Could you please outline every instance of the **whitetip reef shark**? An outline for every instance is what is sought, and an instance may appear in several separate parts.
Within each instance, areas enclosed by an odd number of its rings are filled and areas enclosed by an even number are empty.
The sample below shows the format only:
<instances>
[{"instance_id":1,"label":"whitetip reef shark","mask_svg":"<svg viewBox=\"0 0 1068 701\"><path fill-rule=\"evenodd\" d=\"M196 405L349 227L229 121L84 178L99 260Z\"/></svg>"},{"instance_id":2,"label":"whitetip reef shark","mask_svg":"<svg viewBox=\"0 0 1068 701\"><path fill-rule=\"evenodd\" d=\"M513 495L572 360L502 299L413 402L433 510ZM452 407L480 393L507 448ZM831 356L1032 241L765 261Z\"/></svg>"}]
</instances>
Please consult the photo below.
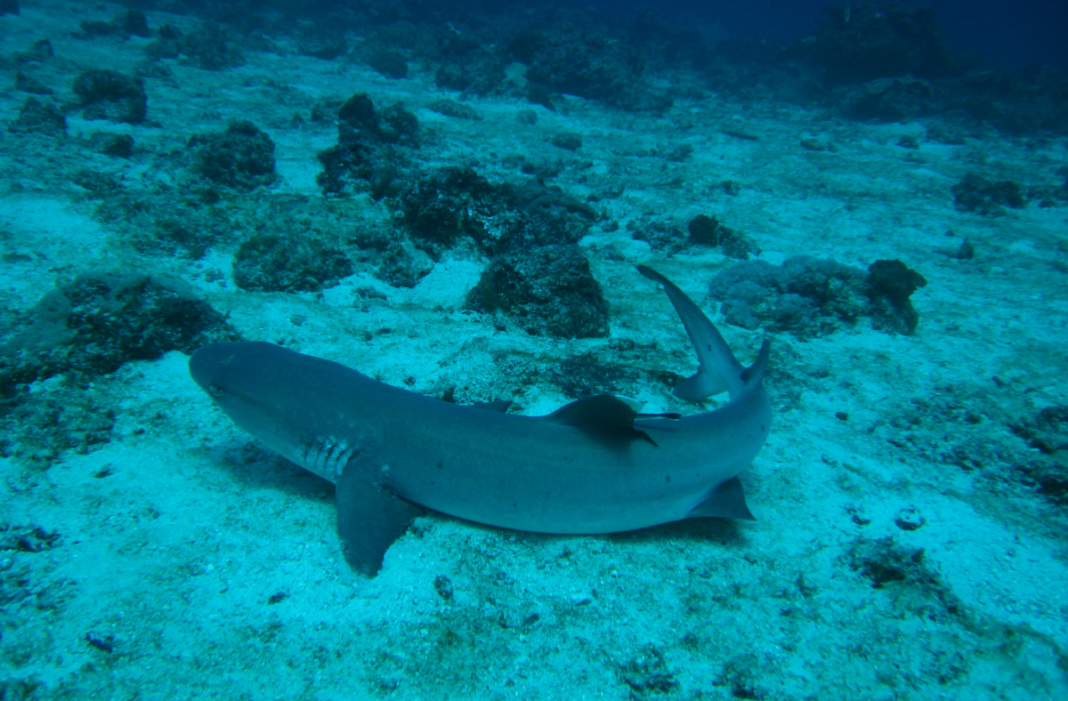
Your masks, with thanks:
<instances>
[{"instance_id":1,"label":"whitetip reef shark","mask_svg":"<svg viewBox=\"0 0 1068 701\"><path fill-rule=\"evenodd\" d=\"M192 378L239 427L295 464L334 483L338 530L347 562L357 571L373 577L381 567L386 550L425 508L489 526L549 534L598 534L627 531L694 517L752 518L738 476L759 452L771 430L772 404L763 386L771 346L765 338L756 362L747 369L738 362L714 325L678 287L651 268L639 266L641 274L661 284L684 324L700 362L699 372L673 389L679 399L694 401L727 390L731 401L716 410L688 416L639 414L634 401L610 395L591 395L539 418L505 413L508 402L466 407L390 386L343 365L264 342L219 343L199 348L188 363Z\"/></svg>"}]
</instances>

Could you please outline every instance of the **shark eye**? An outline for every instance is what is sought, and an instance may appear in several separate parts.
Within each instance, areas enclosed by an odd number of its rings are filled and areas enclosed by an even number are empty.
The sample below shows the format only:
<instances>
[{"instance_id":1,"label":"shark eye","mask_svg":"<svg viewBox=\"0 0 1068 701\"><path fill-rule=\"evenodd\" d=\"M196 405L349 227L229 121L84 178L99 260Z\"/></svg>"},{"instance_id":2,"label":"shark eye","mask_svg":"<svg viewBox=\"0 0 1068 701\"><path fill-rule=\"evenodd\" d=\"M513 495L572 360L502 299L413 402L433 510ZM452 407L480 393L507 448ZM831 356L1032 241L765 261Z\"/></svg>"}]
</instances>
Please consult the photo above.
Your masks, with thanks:
<instances>
[{"instance_id":1,"label":"shark eye","mask_svg":"<svg viewBox=\"0 0 1068 701\"><path fill-rule=\"evenodd\" d=\"M208 388L209 393L214 397L221 397L224 393L222 389L212 383Z\"/></svg>"}]
</instances>

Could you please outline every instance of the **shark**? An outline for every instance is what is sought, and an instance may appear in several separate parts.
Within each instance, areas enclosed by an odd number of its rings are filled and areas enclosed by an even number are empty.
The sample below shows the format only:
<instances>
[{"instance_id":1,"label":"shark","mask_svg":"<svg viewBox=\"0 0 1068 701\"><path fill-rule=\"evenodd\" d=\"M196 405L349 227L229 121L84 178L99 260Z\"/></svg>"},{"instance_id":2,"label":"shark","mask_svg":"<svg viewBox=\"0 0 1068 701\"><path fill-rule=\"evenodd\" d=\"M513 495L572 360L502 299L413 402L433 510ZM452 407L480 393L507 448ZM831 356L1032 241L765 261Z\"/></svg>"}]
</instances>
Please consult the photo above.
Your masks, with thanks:
<instances>
[{"instance_id":1,"label":"shark","mask_svg":"<svg viewBox=\"0 0 1068 701\"><path fill-rule=\"evenodd\" d=\"M464 406L385 384L344 365L265 342L218 343L198 348L188 361L191 377L239 428L292 462L334 484L338 531L345 560L355 571L373 577L381 570L387 549L427 509L488 526L548 534L602 534L634 530L691 518L753 519L738 477L761 450L771 429L774 408L763 385L769 366L770 342L765 337L755 362L744 368L712 322L682 290L654 269L639 265L638 272L662 286L690 338L699 362L698 372L673 388L676 398L694 403L726 390L730 399L720 408L693 414L642 414L636 401L606 393L579 399L541 417L507 413L508 402Z\"/></svg>"}]
</instances>

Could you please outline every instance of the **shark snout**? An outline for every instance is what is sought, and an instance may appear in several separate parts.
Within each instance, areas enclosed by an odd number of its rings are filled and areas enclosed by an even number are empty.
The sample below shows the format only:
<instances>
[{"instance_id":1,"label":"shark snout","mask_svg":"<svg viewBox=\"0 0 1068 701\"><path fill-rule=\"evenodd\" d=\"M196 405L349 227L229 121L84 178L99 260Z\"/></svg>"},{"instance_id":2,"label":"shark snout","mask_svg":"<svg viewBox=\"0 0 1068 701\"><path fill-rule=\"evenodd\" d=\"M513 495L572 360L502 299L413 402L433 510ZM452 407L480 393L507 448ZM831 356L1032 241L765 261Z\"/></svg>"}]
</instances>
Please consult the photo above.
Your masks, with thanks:
<instances>
[{"instance_id":1,"label":"shark snout","mask_svg":"<svg viewBox=\"0 0 1068 701\"><path fill-rule=\"evenodd\" d=\"M220 344L215 344L202 347L194 352L189 361L189 370L191 378L204 390L208 391L220 366L218 349Z\"/></svg>"}]
</instances>

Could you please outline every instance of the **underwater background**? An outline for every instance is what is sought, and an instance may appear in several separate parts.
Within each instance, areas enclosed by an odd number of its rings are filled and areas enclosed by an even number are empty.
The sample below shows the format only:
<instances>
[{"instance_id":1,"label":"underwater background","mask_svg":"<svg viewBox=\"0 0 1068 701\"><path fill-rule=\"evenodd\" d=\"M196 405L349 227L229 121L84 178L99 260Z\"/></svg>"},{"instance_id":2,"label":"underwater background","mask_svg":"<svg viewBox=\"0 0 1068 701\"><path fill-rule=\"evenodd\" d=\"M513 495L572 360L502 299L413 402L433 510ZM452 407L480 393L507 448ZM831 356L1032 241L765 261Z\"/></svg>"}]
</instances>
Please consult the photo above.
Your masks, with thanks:
<instances>
[{"instance_id":1,"label":"underwater background","mask_svg":"<svg viewBox=\"0 0 1068 701\"><path fill-rule=\"evenodd\" d=\"M37 699L1061 699L1068 698L1068 15L1065 3L951 2L833 5L822 2L636 3L381 0L264 2L0 0L0 699ZM756 522L700 518L613 536L564 537L504 531L428 512L389 551L377 578L354 576L339 553L332 485L284 460L239 430L188 377L189 354L209 342L267 341L345 364L393 386L466 404L509 399L531 416L598 392L636 397L648 412L707 412L726 400L684 404L670 390L696 367L689 341L662 292L635 270L649 264L673 280L710 316L744 365L772 338L769 390L776 414L769 442L741 478Z\"/></svg>"}]
</instances>

